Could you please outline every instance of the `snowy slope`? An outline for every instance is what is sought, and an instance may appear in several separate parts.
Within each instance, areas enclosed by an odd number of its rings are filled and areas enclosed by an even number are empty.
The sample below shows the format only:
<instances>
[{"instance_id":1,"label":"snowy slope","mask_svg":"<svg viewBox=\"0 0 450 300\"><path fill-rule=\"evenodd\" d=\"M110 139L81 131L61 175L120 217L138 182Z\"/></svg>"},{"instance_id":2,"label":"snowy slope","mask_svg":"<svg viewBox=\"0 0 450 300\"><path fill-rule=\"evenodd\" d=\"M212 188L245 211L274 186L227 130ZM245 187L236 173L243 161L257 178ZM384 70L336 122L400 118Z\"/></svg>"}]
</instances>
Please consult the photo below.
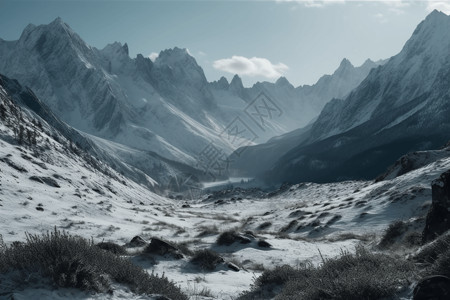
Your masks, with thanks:
<instances>
[{"instance_id":1,"label":"snowy slope","mask_svg":"<svg viewBox=\"0 0 450 300\"><path fill-rule=\"evenodd\" d=\"M25 231L35 234L58 228L88 238L93 238L95 242L108 241L125 244L136 234L148 241L153 237L186 244L192 250L208 248L215 250L227 261L231 261L241 266L238 272L230 270L224 263L211 272L200 271L191 264L188 256L178 261L168 257L149 257L137 254L140 249L129 248L130 258L150 272L163 273L178 284L194 299L201 299L199 295L204 288L209 289L211 296L203 299L224 299L236 297L238 293L249 288L253 280L263 269L285 264L295 265L309 261L317 265L325 257L337 256L343 250L353 251L356 245L362 242L368 246L374 245L380 233L393 221L400 219L407 220L419 228L431 200L431 181L450 168L450 153L448 149L420 155L430 159L418 161L421 166L400 176L375 183L371 181L351 181L327 184L304 183L286 187L270 194L256 189L244 190L238 189L216 192L188 202L161 197L121 175L75 146L48 123L26 108L13 105L6 91L2 88L0 92L0 103L7 108L6 118L0 113L0 233L6 242L23 241ZM14 288L13 281L1 286L2 292L13 286L14 298L21 299L36 295L44 299L72 298L79 299L152 299L148 297L134 295L123 287L116 286L113 295L89 295L70 289L54 289L42 284ZM215 241L219 233L232 228L240 232L252 231L256 238L249 244L235 244L229 247L216 245ZM14 111L21 111L23 120L18 124L37 133L36 142L30 145L26 136L21 145L14 129L19 119ZM262 238L271 244L272 248L261 248L255 242ZM36 119L42 121L42 129L37 125Z\"/></svg>"},{"instance_id":2,"label":"snowy slope","mask_svg":"<svg viewBox=\"0 0 450 300\"><path fill-rule=\"evenodd\" d=\"M311 138L317 140L346 131L372 119L379 117L394 108L398 108L420 97L425 97L417 106L423 105L422 114L429 113L437 113L437 106L446 101L445 98L439 101L435 99L445 97L448 93L448 85L445 81L450 60L448 52L450 45L450 17L441 12L435 10L426 17L417 27L412 36L407 42L400 53L390 59L386 64L372 72L354 92L344 101L331 102L324 110L313 127ZM404 120L397 120L386 123L387 128L391 127L396 123L402 122ZM415 115L414 107L408 110Z\"/></svg>"}]
</instances>

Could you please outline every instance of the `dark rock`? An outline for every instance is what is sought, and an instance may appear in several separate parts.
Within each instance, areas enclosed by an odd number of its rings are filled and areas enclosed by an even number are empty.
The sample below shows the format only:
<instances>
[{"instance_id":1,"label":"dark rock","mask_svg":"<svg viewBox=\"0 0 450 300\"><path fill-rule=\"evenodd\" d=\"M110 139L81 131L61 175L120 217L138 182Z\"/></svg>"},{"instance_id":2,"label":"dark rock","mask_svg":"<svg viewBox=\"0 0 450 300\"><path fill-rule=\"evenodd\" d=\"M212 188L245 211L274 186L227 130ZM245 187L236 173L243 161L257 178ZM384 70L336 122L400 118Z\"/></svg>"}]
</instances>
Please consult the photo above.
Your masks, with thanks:
<instances>
[{"instance_id":1,"label":"dark rock","mask_svg":"<svg viewBox=\"0 0 450 300\"><path fill-rule=\"evenodd\" d=\"M157 300L171 300L171 299L163 295L151 295L152 297L152 299Z\"/></svg>"},{"instance_id":2,"label":"dark rock","mask_svg":"<svg viewBox=\"0 0 450 300\"><path fill-rule=\"evenodd\" d=\"M38 206L37 205L36 210L40 211L44 211L44 208L40 206Z\"/></svg>"},{"instance_id":3,"label":"dark rock","mask_svg":"<svg viewBox=\"0 0 450 300\"><path fill-rule=\"evenodd\" d=\"M27 173L28 171L23 167L17 164L11 160L7 157L0 159L0 161L2 161L4 162L12 168L22 173Z\"/></svg>"},{"instance_id":4,"label":"dark rock","mask_svg":"<svg viewBox=\"0 0 450 300\"><path fill-rule=\"evenodd\" d=\"M240 242L242 244L246 244L251 243L252 239L249 237L245 235L239 234L237 235L236 236L236 240Z\"/></svg>"},{"instance_id":5,"label":"dark rock","mask_svg":"<svg viewBox=\"0 0 450 300\"><path fill-rule=\"evenodd\" d=\"M264 240L259 240L257 244L259 246L257 247L266 248L271 248L272 246L271 244Z\"/></svg>"},{"instance_id":6,"label":"dark rock","mask_svg":"<svg viewBox=\"0 0 450 300\"><path fill-rule=\"evenodd\" d=\"M271 222L267 221L263 223L258 226L258 229L261 230L265 229L271 226L272 224Z\"/></svg>"},{"instance_id":7,"label":"dark rock","mask_svg":"<svg viewBox=\"0 0 450 300\"><path fill-rule=\"evenodd\" d=\"M158 238L152 238L150 244L145 248L144 252L163 256L168 255L170 255L177 259L179 259L183 258L183 255L182 255L180 250L175 246L168 242Z\"/></svg>"},{"instance_id":8,"label":"dark rock","mask_svg":"<svg viewBox=\"0 0 450 300\"><path fill-rule=\"evenodd\" d=\"M52 187L59 188L60 188L60 186L56 180L50 177L49 177L32 176L28 179L44 184L46 184Z\"/></svg>"},{"instance_id":9,"label":"dark rock","mask_svg":"<svg viewBox=\"0 0 450 300\"><path fill-rule=\"evenodd\" d=\"M182 208L189 208L192 207L188 204L184 204L183 203Z\"/></svg>"},{"instance_id":10,"label":"dark rock","mask_svg":"<svg viewBox=\"0 0 450 300\"><path fill-rule=\"evenodd\" d=\"M298 222L297 220L294 220L290 221L287 225L283 226L280 230L280 232L287 232L293 228L297 226L298 226Z\"/></svg>"},{"instance_id":11,"label":"dark rock","mask_svg":"<svg viewBox=\"0 0 450 300\"><path fill-rule=\"evenodd\" d=\"M422 242L425 243L430 241L434 239L446 231L450 229L450 211L449 213L450 205L450 170L441 174L440 178L433 181L432 184L432 203L427 215L426 222L422 237Z\"/></svg>"},{"instance_id":12,"label":"dark rock","mask_svg":"<svg viewBox=\"0 0 450 300\"><path fill-rule=\"evenodd\" d=\"M101 195L102 195L106 194L104 192L101 188L97 186L97 187L92 188L93 191Z\"/></svg>"},{"instance_id":13,"label":"dark rock","mask_svg":"<svg viewBox=\"0 0 450 300\"><path fill-rule=\"evenodd\" d=\"M256 237L256 236L253 231L249 230L245 231L244 234L248 237L252 239L255 239Z\"/></svg>"},{"instance_id":14,"label":"dark rock","mask_svg":"<svg viewBox=\"0 0 450 300\"><path fill-rule=\"evenodd\" d=\"M227 265L228 268L234 271L239 272L240 270L240 268L238 266L231 262L228 262Z\"/></svg>"},{"instance_id":15,"label":"dark rock","mask_svg":"<svg viewBox=\"0 0 450 300\"><path fill-rule=\"evenodd\" d=\"M139 236L135 236L130 242L128 245L131 247L141 247L147 245L147 243L144 239Z\"/></svg>"},{"instance_id":16,"label":"dark rock","mask_svg":"<svg viewBox=\"0 0 450 300\"><path fill-rule=\"evenodd\" d=\"M217 242L218 245L224 245L229 246L236 242L238 242L241 244L247 244L251 243L254 238L252 235L247 235L239 233L232 231L226 231L219 235Z\"/></svg>"},{"instance_id":17,"label":"dark rock","mask_svg":"<svg viewBox=\"0 0 450 300\"><path fill-rule=\"evenodd\" d=\"M46 165L44 164L46 163L35 161L37 160L33 160L32 163L37 165L43 169L47 170L48 169Z\"/></svg>"},{"instance_id":18,"label":"dark rock","mask_svg":"<svg viewBox=\"0 0 450 300\"><path fill-rule=\"evenodd\" d=\"M407 154L403 156L397 161L396 161L394 165L390 166L387 171L383 174L378 176L375 180L375 182L379 182L385 180L386 178L393 177L393 178L398 177L407 173L417 168L416 166L415 168L415 156L416 152L411 154Z\"/></svg>"},{"instance_id":19,"label":"dark rock","mask_svg":"<svg viewBox=\"0 0 450 300\"><path fill-rule=\"evenodd\" d=\"M44 183L41 177L35 176L31 176L29 179L43 184Z\"/></svg>"},{"instance_id":20,"label":"dark rock","mask_svg":"<svg viewBox=\"0 0 450 300\"><path fill-rule=\"evenodd\" d=\"M435 275L437 276L432 276L425 278L418 282L414 290L413 295L413 300L439 300L450 299L450 279L447 277L439 275Z\"/></svg>"},{"instance_id":21,"label":"dark rock","mask_svg":"<svg viewBox=\"0 0 450 300\"><path fill-rule=\"evenodd\" d=\"M31 161L32 159L33 158L25 154L21 154L21 156L23 159Z\"/></svg>"},{"instance_id":22,"label":"dark rock","mask_svg":"<svg viewBox=\"0 0 450 300\"><path fill-rule=\"evenodd\" d=\"M331 225L340 220L343 217L340 215L335 215L325 224L330 225Z\"/></svg>"},{"instance_id":23,"label":"dark rock","mask_svg":"<svg viewBox=\"0 0 450 300\"><path fill-rule=\"evenodd\" d=\"M288 217L290 218L299 217L303 216L305 213L304 211L300 210L296 210L292 212L291 212Z\"/></svg>"}]
</instances>

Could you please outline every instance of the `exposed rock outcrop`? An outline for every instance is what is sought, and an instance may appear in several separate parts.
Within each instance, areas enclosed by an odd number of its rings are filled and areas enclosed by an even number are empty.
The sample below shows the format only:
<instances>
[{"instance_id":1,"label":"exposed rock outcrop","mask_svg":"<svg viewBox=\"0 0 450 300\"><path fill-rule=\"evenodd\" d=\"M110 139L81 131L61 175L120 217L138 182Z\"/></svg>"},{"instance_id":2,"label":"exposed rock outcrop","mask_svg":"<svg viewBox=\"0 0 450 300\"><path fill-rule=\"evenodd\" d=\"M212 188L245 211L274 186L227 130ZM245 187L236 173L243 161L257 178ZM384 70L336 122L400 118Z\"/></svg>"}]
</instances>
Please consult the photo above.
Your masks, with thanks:
<instances>
[{"instance_id":1,"label":"exposed rock outcrop","mask_svg":"<svg viewBox=\"0 0 450 300\"><path fill-rule=\"evenodd\" d=\"M432 204L428 213L426 220L426 224L423 232L422 241L424 243L428 242L434 239L438 236L442 234L446 231L450 229L450 170L441 174L440 178L433 181L432 184Z\"/></svg>"}]
</instances>

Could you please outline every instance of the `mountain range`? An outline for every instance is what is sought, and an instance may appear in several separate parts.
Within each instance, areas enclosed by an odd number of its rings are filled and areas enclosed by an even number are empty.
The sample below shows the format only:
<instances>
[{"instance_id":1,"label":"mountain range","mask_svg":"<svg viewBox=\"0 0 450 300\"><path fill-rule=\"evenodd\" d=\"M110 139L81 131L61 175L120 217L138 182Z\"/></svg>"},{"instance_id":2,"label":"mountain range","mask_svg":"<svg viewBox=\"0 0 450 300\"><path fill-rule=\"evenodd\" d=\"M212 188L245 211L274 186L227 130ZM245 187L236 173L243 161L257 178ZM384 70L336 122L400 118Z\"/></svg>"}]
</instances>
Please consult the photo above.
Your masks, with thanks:
<instances>
[{"instance_id":1,"label":"mountain range","mask_svg":"<svg viewBox=\"0 0 450 300\"><path fill-rule=\"evenodd\" d=\"M418 25L412 36L406 43L400 53L392 57L384 64L372 69L367 77L348 96L328 102L315 121L308 126L272 140L266 143L248 148L234 166L236 174L251 174L271 183L311 181L324 182L352 179L367 179L374 178L381 173L400 156L408 152L440 147L450 138L450 85L450 51L450 17L435 10L422 22ZM267 163L261 167L259 152Z\"/></svg>"},{"instance_id":2,"label":"mountain range","mask_svg":"<svg viewBox=\"0 0 450 300\"><path fill-rule=\"evenodd\" d=\"M0 298L17 299L269 299L277 298L307 299L327 297L405 299L418 296L417 290L446 294L429 283L449 275L448 231L428 244L427 238L450 229L445 221L450 187L450 17L435 10L419 25L398 55L376 63L369 60L356 68L345 58L333 74L323 76L315 85L294 87L283 76L274 83L262 82L244 88L240 76L208 82L203 71L186 49L175 48L162 51L154 61L141 55L130 59L127 44L113 43L100 50L87 44L59 18L48 25L28 25L18 41L0 41L0 74L0 103L0 283ZM208 165L216 174L205 172L200 160L214 156L227 164L228 174L213 164ZM248 181L238 175L256 178ZM218 182L204 182L224 178Z\"/></svg>"},{"instance_id":3,"label":"mountain range","mask_svg":"<svg viewBox=\"0 0 450 300\"><path fill-rule=\"evenodd\" d=\"M344 97L364 79L372 68L384 63L367 60L361 67L355 67L345 58L333 75L325 75L314 85L294 88L284 76L275 83L262 82L246 89L237 74L230 83L224 77L214 82L208 82L202 69L186 49L175 48L161 51L155 61L141 55L130 58L127 44L113 43L100 50L88 45L62 19L58 18L49 24L37 26L31 24L26 27L17 42L0 40L0 73L18 80L23 85L32 89L36 96L52 110L55 115L117 160L140 170L164 185L177 176L188 173L190 177L200 180L211 180L207 173L211 170L210 166L203 164L201 154L211 144L224 158L242 145L255 145L276 136L304 126L317 117L326 103L333 98ZM265 120L255 117L251 110L255 108L262 94L277 108L277 114ZM227 131L237 123L247 129L251 134L241 138L237 144Z\"/></svg>"}]
</instances>

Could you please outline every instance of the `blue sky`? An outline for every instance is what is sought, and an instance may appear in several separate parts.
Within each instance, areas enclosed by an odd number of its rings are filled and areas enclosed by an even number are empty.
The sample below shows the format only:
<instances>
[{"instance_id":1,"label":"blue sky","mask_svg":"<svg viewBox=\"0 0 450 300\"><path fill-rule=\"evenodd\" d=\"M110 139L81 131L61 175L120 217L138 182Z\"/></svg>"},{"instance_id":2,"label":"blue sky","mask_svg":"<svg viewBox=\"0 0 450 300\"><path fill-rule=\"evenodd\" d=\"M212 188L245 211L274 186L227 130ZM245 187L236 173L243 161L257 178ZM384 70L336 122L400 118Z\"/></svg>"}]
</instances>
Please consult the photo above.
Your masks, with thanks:
<instances>
[{"instance_id":1,"label":"blue sky","mask_svg":"<svg viewBox=\"0 0 450 300\"><path fill-rule=\"evenodd\" d=\"M90 45L100 48L115 41L128 43L131 58L140 53L146 56L176 46L188 49L204 70L209 81L216 80L223 76L231 79L234 73L239 72L246 86L264 80L274 82L281 74L296 86L314 83L321 75L332 73L345 56L355 65L360 65L368 58L375 60L387 58L398 53L417 25L434 8L450 13L449 1L366 1L332 0L318 1L314 0L268 1L132 1L88 1L0 0L0 38L16 41L27 24L47 24L59 16Z\"/></svg>"}]
</instances>

